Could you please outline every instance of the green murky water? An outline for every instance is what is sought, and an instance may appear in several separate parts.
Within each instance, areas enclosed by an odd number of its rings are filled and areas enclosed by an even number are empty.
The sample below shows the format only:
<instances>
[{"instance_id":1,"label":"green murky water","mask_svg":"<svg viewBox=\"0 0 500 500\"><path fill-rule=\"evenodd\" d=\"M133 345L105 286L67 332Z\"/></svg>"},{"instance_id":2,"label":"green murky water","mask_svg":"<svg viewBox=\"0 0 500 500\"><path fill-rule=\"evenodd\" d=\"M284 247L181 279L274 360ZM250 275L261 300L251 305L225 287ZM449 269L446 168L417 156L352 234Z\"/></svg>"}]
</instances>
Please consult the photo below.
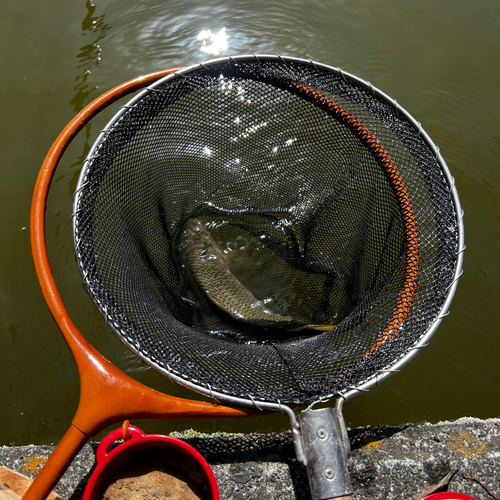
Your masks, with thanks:
<instances>
[{"instance_id":1,"label":"green murky water","mask_svg":"<svg viewBox=\"0 0 500 500\"><path fill-rule=\"evenodd\" d=\"M7 0L2 3L0 95L0 340L0 444L44 443L58 441L71 422L79 398L78 376L73 360L44 303L33 269L29 240L29 210L34 183L45 154L62 128L79 110L103 92L138 75L173 66L186 65L214 57L201 51L203 41L197 38L201 31L226 29L228 48L224 55L251 53L277 53L312 59L341 68L368 80L391 96L417 118L441 150L456 180L465 215L467 249L463 276L450 313L431 342L404 370L368 393L347 403L344 414L350 426L436 421L467 415L482 417L499 416L500 288L500 128L498 124L500 71L499 66L500 3L489 0L418 0L302 1L254 0L235 3L206 0L133 2L129 0L90 2ZM49 248L56 279L73 320L93 345L119 367L142 382L175 395L193 398L193 393L170 383L166 378L141 364L107 329L84 290L74 260L70 226L71 200L81 162L98 132L112 114L107 114L90 124L69 149L55 177L47 214ZM142 422L143 429L165 432L193 427L201 431L264 431L288 429L288 422L281 414L256 419Z\"/></svg>"}]
</instances>

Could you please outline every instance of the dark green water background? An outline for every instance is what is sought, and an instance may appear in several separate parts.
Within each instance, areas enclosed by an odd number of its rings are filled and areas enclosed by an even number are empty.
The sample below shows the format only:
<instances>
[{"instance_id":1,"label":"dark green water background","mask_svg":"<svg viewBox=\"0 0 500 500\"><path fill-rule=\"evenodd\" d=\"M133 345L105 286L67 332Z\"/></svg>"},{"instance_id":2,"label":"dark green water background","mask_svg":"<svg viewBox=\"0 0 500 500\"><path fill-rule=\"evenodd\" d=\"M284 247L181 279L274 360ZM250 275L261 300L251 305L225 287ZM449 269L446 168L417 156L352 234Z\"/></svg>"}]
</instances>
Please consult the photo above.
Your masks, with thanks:
<instances>
[{"instance_id":1,"label":"dark green water background","mask_svg":"<svg viewBox=\"0 0 500 500\"><path fill-rule=\"evenodd\" d=\"M84 0L3 0L0 22L0 406L0 444L48 443L58 441L70 424L78 402L79 386L77 370L63 339L44 304L32 263L29 238L29 211L36 175L48 149L66 123L82 108L105 91L140 74L214 58L200 51L199 31L226 28L230 49L224 54L275 53L306 58L339 67L369 81L394 98L420 122L439 147L455 179L465 212L466 244L464 274L448 316L429 345L401 373L345 405L345 416L350 426L431 422L468 415L485 418L500 416L500 312L500 182L500 50L500 2L491 0L337 0L319 1L247 0L236 2L207 0L97 1L93 4ZM47 236L55 277L71 316L88 340L102 353L130 375L151 386L176 395L193 398L192 392L171 384L167 379L142 364L110 333L85 292L74 259L70 224L71 200L82 161L97 134L111 116L110 112L87 126L67 152L55 177L48 208ZM166 432L193 427L201 431L267 431L288 429L288 422L281 414L267 417L239 420L177 420L140 423L146 431Z\"/></svg>"}]
</instances>

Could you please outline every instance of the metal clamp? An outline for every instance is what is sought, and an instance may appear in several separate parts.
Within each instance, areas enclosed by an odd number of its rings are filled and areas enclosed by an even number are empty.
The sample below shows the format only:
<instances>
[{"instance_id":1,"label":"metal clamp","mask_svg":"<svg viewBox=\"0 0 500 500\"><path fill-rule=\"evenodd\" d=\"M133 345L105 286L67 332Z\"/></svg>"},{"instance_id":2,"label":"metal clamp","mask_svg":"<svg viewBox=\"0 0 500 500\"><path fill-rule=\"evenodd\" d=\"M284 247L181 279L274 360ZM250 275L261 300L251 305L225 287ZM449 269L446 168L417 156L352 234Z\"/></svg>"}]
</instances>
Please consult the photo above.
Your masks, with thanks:
<instances>
[{"instance_id":1,"label":"metal clamp","mask_svg":"<svg viewBox=\"0 0 500 500\"><path fill-rule=\"evenodd\" d=\"M298 417L303 448L305 456L311 494L313 500L329 499L351 495L352 491L347 465L347 456L350 448L347 436L347 432L341 410L341 405L337 405L337 408L328 408L317 410L310 410L302 412Z\"/></svg>"}]
</instances>

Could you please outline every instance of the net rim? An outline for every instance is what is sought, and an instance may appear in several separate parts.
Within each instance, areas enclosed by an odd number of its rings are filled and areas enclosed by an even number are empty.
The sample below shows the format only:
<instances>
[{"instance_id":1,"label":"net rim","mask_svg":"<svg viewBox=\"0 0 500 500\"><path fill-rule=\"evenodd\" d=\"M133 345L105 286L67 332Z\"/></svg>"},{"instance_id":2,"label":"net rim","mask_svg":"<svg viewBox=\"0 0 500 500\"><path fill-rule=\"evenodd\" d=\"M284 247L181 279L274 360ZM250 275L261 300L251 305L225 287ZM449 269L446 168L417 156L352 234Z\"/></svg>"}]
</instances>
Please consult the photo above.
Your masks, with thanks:
<instances>
[{"instance_id":1,"label":"net rim","mask_svg":"<svg viewBox=\"0 0 500 500\"><path fill-rule=\"evenodd\" d=\"M415 344L404 354L381 370L344 392L336 392L330 395L321 397L317 402L326 401L338 395L346 401L359 394L367 391L401 369L415 356L417 352L428 344L442 320L449 312L449 308L455 294L462 271L465 246L463 214L454 179L439 149L415 118L395 100L367 81L339 68L305 59L287 56L263 54L253 54L219 58L185 67L158 80L141 91L119 109L96 138L82 166L74 196L72 224L76 258L86 288L89 288L84 268L82 269L78 255L79 240L77 232L76 216L81 192L85 185L85 179L92 159L108 133L128 110L133 107L156 88L175 78L184 77L193 71L219 64L252 61L288 62L306 65L338 74L346 80L350 80L363 87L393 107L398 115L402 115L418 133L435 156L448 185L455 209L458 234L457 240L458 252L454 275L441 309L435 319L427 330ZM237 397L213 390L209 385L193 381L188 377L173 373L142 353L137 343L129 342L126 334L110 321L106 308L102 306L93 294L89 294L96 307L104 318L109 329L119 337L121 341L143 361L178 384L216 400L244 406L261 406L281 404L253 397Z\"/></svg>"}]
</instances>

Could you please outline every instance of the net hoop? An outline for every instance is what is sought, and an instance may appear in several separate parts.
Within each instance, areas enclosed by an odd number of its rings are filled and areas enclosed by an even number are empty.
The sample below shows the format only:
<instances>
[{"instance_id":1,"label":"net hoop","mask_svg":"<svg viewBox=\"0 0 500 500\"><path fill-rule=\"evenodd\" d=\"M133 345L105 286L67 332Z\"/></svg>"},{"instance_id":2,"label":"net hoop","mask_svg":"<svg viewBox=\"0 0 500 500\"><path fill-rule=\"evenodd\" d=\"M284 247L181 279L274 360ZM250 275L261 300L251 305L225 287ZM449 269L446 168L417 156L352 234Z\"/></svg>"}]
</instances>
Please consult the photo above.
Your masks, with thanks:
<instances>
[{"instance_id":1,"label":"net hoop","mask_svg":"<svg viewBox=\"0 0 500 500\"><path fill-rule=\"evenodd\" d=\"M117 113L103 130L90 151L88 158L92 158L101 141L116 122L120 119L127 109L132 107L150 93L171 79L185 76L190 72L201 67L205 68L230 61L235 63L253 58L258 61L270 61L297 62L339 74L345 79L355 82L386 102L408 121L421 137L433 153L445 177L450 190L457 216L458 238L458 246L459 250L453 280L448 290L447 296L439 313L425 334L403 356L374 375L356 386L352 386L342 393L337 392L327 396L323 396L320 400L326 400L338 394L346 400L369 389L399 370L411 360L419 350L425 346L436 330L444 316L446 316L462 272L464 243L463 214L453 178L438 148L415 119L393 99L369 83L340 69L303 59L270 55L244 55L217 59L185 68L163 78L138 94L123 108ZM179 384L217 400L239 405L256 406L255 400L264 408L268 402L251 396L239 398L208 388L201 382L190 380L162 366L143 354L133 342L128 342L111 323L110 327L129 348L145 362ZM400 324L404 322L408 312L398 305L397 311L386 329L366 355L367 356L386 343L392 336L396 334ZM78 184L73 211L77 210L79 192L82 186L88 163L84 163ZM418 258L418 235L412 258ZM407 285L403 293L413 294L412 285ZM106 317L106 312L94 301L102 314ZM75 243L78 237L74 232ZM306 88L301 91L307 92ZM410 214L407 218L412 219Z\"/></svg>"}]
</instances>

